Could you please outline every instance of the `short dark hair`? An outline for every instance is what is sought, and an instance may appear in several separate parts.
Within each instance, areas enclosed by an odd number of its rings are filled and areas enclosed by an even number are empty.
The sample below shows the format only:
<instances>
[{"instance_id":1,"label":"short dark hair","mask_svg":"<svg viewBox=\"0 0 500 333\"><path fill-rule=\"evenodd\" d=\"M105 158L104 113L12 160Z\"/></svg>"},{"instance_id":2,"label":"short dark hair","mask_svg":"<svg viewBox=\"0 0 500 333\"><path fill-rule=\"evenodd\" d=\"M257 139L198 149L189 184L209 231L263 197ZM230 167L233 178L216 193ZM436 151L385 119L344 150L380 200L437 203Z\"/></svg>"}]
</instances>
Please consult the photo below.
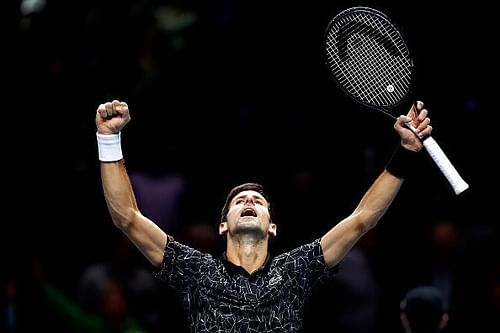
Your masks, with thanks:
<instances>
[{"instance_id":1,"label":"short dark hair","mask_svg":"<svg viewBox=\"0 0 500 333\"><path fill-rule=\"evenodd\" d=\"M270 216L272 222L272 211L270 205L270 201L268 195L265 193L263 185L258 183L248 182L249 183L244 183L236 186L232 188L227 196L223 207L221 213L220 220L220 224L226 221L227 216L229 209L230 204L233 198L239 193L245 191L254 191L259 193L265 198L268 203Z\"/></svg>"},{"instance_id":2,"label":"short dark hair","mask_svg":"<svg viewBox=\"0 0 500 333\"><path fill-rule=\"evenodd\" d=\"M448 305L441 291L437 287L431 286L419 286L409 290L403 298L400 304L400 311L406 314L411 330L416 330L437 331L444 313L448 312Z\"/></svg>"}]
</instances>

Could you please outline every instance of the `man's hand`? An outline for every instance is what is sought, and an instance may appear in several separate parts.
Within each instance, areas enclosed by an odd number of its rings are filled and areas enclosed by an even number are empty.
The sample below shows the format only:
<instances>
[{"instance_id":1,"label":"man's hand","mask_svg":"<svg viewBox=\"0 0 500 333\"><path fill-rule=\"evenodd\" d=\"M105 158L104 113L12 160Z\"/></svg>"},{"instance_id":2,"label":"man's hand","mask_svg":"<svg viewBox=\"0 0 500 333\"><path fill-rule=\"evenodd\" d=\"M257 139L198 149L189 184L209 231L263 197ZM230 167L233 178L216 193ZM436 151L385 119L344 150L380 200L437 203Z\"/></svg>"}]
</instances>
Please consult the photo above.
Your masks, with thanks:
<instances>
[{"instance_id":1,"label":"man's hand","mask_svg":"<svg viewBox=\"0 0 500 333\"><path fill-rule=\"evenodd\" d=\"M421 141L430 135L432 131L432 126L430 126L430 118L427 117L428 113L427 109L424 108L423 102L417 101L416 105L413 105L406 116L402 115L398 117L394 125L394 129L397 131L401 138L401 145L406 149L417 152L421 150L423 146ZM415 130L414 132L405 125L407 124L411 125Z\"/></svg>"},{"instance_id":2,"label":"man's hand","mask_svg":"<svg viewBox=\"0 0 500 333\"><path fill-rule=\"evenodd\" d=\"M98 134L116 134L131 120L128 106L125 102L121 102L117 100L113 100L112 102L107 102L103 104L99 105L96 114L96 126Z\"/></svg>"}]
</instances>

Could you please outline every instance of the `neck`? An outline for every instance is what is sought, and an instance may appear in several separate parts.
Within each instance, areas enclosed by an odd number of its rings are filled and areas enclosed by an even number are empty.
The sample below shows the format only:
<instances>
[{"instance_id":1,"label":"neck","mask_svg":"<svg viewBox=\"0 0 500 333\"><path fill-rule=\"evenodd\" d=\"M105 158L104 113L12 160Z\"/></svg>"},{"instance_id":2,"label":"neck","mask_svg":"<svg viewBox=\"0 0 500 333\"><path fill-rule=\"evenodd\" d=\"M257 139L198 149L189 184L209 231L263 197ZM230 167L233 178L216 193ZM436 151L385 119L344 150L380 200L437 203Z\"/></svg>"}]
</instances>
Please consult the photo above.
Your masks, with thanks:
<instances>
[{"instance_id":1,"label":"neck","mask_svg":"<svg viewBox=\"0 0 500 333\"><path fill-rule=\"evenodd\" d=\"M248 237L228 238L227 243L226 252L227 260L234 264L243 267L249 274L260 268L264 263L268 254L268 241L267 237L263 239L258 239L247 236Z\"/></svg>"}]
</instances>

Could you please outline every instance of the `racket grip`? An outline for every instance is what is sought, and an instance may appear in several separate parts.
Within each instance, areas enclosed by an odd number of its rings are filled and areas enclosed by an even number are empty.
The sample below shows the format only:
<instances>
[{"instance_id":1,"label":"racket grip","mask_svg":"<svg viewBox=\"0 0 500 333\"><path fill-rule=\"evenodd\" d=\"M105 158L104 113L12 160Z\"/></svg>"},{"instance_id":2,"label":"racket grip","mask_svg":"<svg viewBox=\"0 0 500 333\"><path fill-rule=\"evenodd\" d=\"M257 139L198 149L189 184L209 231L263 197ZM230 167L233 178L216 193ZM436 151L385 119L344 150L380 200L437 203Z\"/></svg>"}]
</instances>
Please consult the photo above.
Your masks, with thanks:
<instances>
[{"instance_id":1,"label":"racket grip","mask_svg":"<svg viewBox=\"0 0 500 333\"><path fill-rule=\"evenodd\" d=\"M449 182L453 189L457 195L461 193L466 190L469 186L462 178L454 167L438 144L433 138L429 136L422 142L427 151Z\"/></svg>"}]
</instances>

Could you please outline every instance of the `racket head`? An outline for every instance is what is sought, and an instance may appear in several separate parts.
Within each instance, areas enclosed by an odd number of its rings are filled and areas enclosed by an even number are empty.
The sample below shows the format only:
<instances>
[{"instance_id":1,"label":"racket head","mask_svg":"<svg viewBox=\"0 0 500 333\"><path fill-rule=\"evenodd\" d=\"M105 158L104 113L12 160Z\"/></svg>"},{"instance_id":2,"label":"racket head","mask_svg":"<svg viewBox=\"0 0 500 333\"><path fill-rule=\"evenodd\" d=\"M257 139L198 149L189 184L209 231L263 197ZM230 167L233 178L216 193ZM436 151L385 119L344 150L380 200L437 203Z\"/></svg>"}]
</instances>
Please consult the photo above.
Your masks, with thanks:
<instances>
[{"instance_id":1,"label":"racket head","mask_svg":"<svg viewBox=\"0 0 500 333\"><path fill-rule=\"evenodd\" d=\"M409 98L413 77L413 62L408 48L397 26L381 11L368 7L359 6L346 9L338 13L329 23L325 32L326 63L332 73L336 83L345 93L358 102L364 105L382 111L393 118L399 117L398 107Z\"/></svg>"}]
</instances>

